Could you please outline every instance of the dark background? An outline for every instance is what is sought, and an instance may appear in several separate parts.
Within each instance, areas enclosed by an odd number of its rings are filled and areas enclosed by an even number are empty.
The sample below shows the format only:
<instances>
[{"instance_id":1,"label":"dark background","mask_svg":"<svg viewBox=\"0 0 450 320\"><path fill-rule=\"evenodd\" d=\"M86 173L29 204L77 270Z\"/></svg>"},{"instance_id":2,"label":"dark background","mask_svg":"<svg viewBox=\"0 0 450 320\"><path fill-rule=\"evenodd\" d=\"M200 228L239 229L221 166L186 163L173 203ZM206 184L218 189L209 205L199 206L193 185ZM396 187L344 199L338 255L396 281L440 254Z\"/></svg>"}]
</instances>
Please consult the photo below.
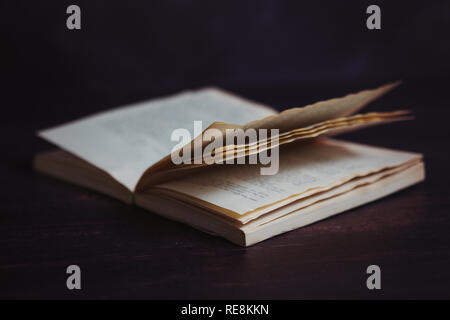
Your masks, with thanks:
<instances>
[{"instance_id":1,"label":"dark background","mask_svg":"<svg viewBox=\"0 0 450 320\"><path fill-rule=\"evenodd\" d=\"M0 297L7 298L407 298L449 298L450 271L450 202L448 165L449 109L450 1L146 1L77 1L6 1L1 4L2 75L3 80L1 125L2 161L0 232ZM36 174L31 169L32 155L51 146L34 137L34 131L95 112L135 101L208 85L216 85L283 110L375 86L398 79L406 81L401 87L368 107L367 111L407 108L414 110L416 120L361 131L342 137L361 142L424 153L428 176L426 182L334 218L274 238L247 249L241 248L93 192ZM83 271L83 291L74 293L65 289L65 268L70 264L79 264ZM365 267L378 263L383 270L382 291L372 292L365 288ZM66 9L71 3L81 6L82 29L74 32L66 28ZM370 3L381 6L382 30L367 30L365 10Z\"/></svg>"},{"instance_id":2,"label":"dark background","mask_svg":"<svg viewBox=\"0 0 450 320\"><path fill-rule=\"evenodd\" d=\"M234 90L293 87L304 93L311 86L319 87L354 84L364 87L410 77L435 79L449 76L450 52L449 30L450 3L446 1L378 1L382 14L382 30L370 30L366 29L366 9L371 1L146 1L9 1L2 15L2 22L6 22L3 51L7 52L6 65L7 94L11 95L12 103L26 102L26 116L47 118L49 114L58 113L58 119L68 111L68 106L93 105L93 109L104 108L188 88L215 85ZM66 7L73 3L79 4L82 12L82 29L77 32L66 29Z\"/></svg>"}]
</instances>

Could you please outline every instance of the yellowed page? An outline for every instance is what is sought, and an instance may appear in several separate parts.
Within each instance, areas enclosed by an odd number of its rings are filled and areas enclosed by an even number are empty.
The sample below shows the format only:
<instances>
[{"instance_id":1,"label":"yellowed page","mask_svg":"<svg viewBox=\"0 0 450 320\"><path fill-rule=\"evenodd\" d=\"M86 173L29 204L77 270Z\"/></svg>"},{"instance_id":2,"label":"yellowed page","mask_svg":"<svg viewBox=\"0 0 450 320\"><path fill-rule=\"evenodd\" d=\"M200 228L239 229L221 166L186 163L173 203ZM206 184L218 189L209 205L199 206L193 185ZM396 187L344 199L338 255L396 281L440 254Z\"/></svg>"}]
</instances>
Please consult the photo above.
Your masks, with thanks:
<instances>
[{"instance_id":1,"label":"yellowed page","mask_svg":"<svg viewBox=\"0 0 450 320\"><path fill-rule=\"evenodd\" d=\"M290 131L287 133L269 139L259 140L255 143L243 145L229 145L217 150L212 154L203 155L203 159L205 162L214 156L222 155L223 161L230 159L233 159L263 151L269 148L273 148L283 144L293 142L300 139L305 139L317 137L323 135L327 135L328 136L364 128L378 124L412 119L410 116L401 116L397 117L394 115L402 115L407 113L402 111L396 111L398 112L384 113L380 113L378 117L373 116L365 117L359 115L356 117L342 118L338 121L330 121L323 124L314 125L311 129L306 128Z\"/></svg>"},{"instance_id":2,"label":"yellowed page","mask_svg":"<svg viewBox=\"0 0 450 320\"><path fill-rule=\"evenodd\" d=\"M278 129L282 132L305 127L321 122L336 118L347 116L355 113L369 103L385 94L400 84L400 81L394 83L388 84L372 90L364 90L354 94L350 94L341 98L337 98L319 102L300 108L292 108L278 114L272 115L265 118L250 122L244 125L244 129L251 128L257 129L261 128L272 129L270 128Z\"/></svg>"},{"instance_id":3,"label":"yellowed page","mask_svg":"<svg viewBox=\"0 0 450 320\"><path fill-rule=\"evenodd\" d=\"M187 171L207 166L212 157L216 155L221 156L223 162L233 159L249 156L285 144L297 141L297 140L314 138L320 136L330 136L380 124L412 119L410 116L401 116L410 112L408 111L396 111L385 113L372 113L365 115L358 115L351 117L340 118L335 121L331 120L305 128L290 131L289 133L282 134L277 137L279 140L270 139L260 140L254 143L243 145L229 145L223 148L216 149L214 154L208 154L204 155L202 150L202 158L193 158L190 164L186 164L176 165L172 163L170 156L167 156L151 167L144 173L137 186L137 190L144 190L151 185L159 184L174 179L180 178L188 173ZM219 123L214 123L211 127L217 128L225 132L225 128L231 128L231 124ZM194 140L200 140L199 145L203 147L200 136ZM195 144L193 140L191 147L193 150Z\"/></svg>"},{"instance_id":4,"label":"yellowed page","mask_svg":"<svg viewBox=\"0 0 450 320\"><path fill-rule=\"evenodd\" d=\"M241 215L289 198L302 193L309 194L323 190L334 184L338 185L351 179L387 168L395 167L420 158L420 154L396 151L329 139L323 139L317 142L303 145L299 148L292 146L280 154L280 169L276 175L260 175L259 165L218 165L214 168L204 172L199 172L194 176L189 176L179 180L165 183L156 187L163 188L182 193Z\"/></svg>"}]
</instances>

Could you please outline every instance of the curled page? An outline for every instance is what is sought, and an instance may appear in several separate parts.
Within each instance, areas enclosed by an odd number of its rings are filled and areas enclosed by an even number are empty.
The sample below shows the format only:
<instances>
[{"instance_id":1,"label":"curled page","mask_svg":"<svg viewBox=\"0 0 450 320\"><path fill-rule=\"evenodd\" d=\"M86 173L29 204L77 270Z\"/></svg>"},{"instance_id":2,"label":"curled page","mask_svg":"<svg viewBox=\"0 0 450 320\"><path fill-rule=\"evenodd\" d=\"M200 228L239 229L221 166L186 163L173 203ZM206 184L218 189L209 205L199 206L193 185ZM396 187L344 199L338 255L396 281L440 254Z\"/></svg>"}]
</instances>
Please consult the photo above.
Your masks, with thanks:
<instances>
[{"instance_id":1,"label":"curled page","mask_svg":"<svg viewBox=\"0 0 450 320\"><path fill-rule=\"evenodd\" d=\"M369 90L364 90L354 94L350 94L341 98L336 98L319 102L300 108L292 108L275 115L271 115L262 119L249 122L243 126L244 129L251 128L258 129L262 128L269 129L275 128L283 132L312 125L321 122L336 118L343 117L353 114L365 106L369 103L385 94L402 83L399 81L393 83L387 84L375 89Z\"/></svg>"},{"instance_id":2,"label":"curled page","mask_svg":"<svg viewBox=\"0 0 450 320\"><path fill-rule=\"evenodd\" d=\"M321 136L332 136L376 125L398 121L410 120L409 111L395 111L384 113L371 113L364 115L357 115L350 117L345 117L323 122L315 125L286 132L278 136L267 139L259 140L254 143L242 145L227 145L221 149L214 150L214 154L205 152L204 148L208 144L203 141L201 136L196 138L202 150L197 153L202 156L199 158L192 156L190 164L183 164L175 165L171 160L170 156L166 157L153 166L148 169L143 175L137 186L136 190L142 190L151 185L157 184L176 179L188 175L190 170L193 175L196 171L192 170L212 165L216 163L224 163L230 161L239 163L237 160L258 154L271 149L300 140L312 139ZM233 129L241 127L220 123L218 127L223 130L223 136L226 136L225 132L225 128ZM195 147L195 140L188 149L193 150ZM219 157L222 161L216 161Z\"/></svg>"}]
</instances>

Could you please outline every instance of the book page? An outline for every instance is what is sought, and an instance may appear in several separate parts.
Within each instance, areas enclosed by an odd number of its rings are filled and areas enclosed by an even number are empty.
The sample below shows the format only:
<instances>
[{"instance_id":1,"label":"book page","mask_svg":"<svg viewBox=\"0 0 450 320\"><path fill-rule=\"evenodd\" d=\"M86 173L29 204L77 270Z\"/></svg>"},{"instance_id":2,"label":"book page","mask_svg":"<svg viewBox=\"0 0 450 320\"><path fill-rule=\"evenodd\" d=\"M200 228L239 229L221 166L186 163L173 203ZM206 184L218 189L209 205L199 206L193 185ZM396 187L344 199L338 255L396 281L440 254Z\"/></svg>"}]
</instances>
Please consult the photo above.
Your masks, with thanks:
<instances>
[{"instance_id":1,"label":"book page","mask_svg":"<svg viewBox=\"0 0 450 320\"><path fill-rule=\"evenodd\" d=\"M216 121L230 122L241 124L276 113L271 108L251 102L221 90L212 88L195 91L189 91L168 97L139 103L88 117L39 132L39 136L86 161L109 174L128 189L134 191L137 182L146 169L168 154L176 143L171 141L171 135L174 129L183 128L189 130L194 139L193 124L194 120L202 120L204 129Z\"/></svg>"},{"instance_id":2,"label":"book page","mask_svg":"<svg viewBox=\"0 0 450 320\"><path fill-rule=\"evenodd\" d=\"M191 142L191 150L195 149L195 140L200 140L198 144L202 149L199 153L202 157L192 158L191 164L183 164L177 165L173 163L170 156L167 156L151 167L148 168L143 174L136 187L137 192L147 189L152 185L160 184L184 176L189 173L183 171L196 169L210 165L212 162L219 163L252 155L255 155L268 149L272 149L282 145L304 139L311 139L320 136L331 136L380 124L412 119L407 115L409 111L393 111L395 112L362 114L354 116L335 119L324 122L308 127L293 130L275 137L278 139L271 140L272 138L263 139L249 144L233 144L222 143L226 146L214 150L214 156L210 153L204 153L204 149L207 145L201 139L201 135ZM222 129L229 129L234 126L231 124L219 123L215 122L212 126L221 130L224 137L226 137L226 133ZM221 156L222 161L216 161L216 156Z\"/></svg>"},{"instance_id":3,"label":"book page","mask_svg":"<svg viewBox=\"0 0 450 320\"><path fill-rule=\"evenodd\" d=\"M387 84L371 90L365 90L339 98L336 98L318 102L301 108L292 108L271 116L253 121L244 125L244 129L251 128L257 129L262 128L270 129L275 128L283 132L312 125L321 122L340 117L347 116L353 114L374 100L380 97L402 83L398 81L393 83Z\"/></svg>"},{"instance_id":4,"label":"book page","mask_svg":"<svg viewBox=\"0 0 450 320\"><path fill-rule=\"evenodd\" d=\"M241 215L303 193L322 190L334 184L338 185L353 178L384 169L394 167L420 159L421 155L413 153L397 151L329 139L323 139L313 143L304 144L299 148L295 144L288 147L280 153L280 165L278 173L274 175L260 175L260 165L217 165L210 170L159 185L156 187L175 191L190 196Z\"/></svg>"}]
</instances>

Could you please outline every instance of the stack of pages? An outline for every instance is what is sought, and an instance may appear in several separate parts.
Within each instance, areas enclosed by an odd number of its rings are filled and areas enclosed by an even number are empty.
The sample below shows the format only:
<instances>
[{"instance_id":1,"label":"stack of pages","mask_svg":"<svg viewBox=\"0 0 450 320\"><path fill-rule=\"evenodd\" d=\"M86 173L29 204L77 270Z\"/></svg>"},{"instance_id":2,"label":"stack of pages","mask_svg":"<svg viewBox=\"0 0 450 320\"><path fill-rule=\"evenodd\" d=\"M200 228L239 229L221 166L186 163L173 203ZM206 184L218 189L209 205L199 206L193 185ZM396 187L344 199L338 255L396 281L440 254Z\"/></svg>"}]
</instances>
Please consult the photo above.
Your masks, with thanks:
<instances>
[{"instance_id":1,"label":"stack of pages","mask_svg":"<svg viewBox=\"0 0 450 320\"><path fill-rule=\"evenodd\" d=\"M105 112L39 132L39 136L56 145L59 149L38 153L33 161L36 170L100 192L212 234L221 236L239 245L248 246L284 232L298 228L382 197L416 183L424 179L424 165L420 154L385 149L331 139L329 136L374 125L411 118L406 111L356 114L361 108L399 84L393 83L371 90L366 90L340 98L320 102L301 108L293 108L280 113L266 106L252 102L215 88L209 88L186 92ZM276 174L262 176L261 171L268 164L249 164L246 160L263 152L279 152L279 161ZM230 133L240 129L276 129L276 134L260 137L251 142L226 139ZM207 153L204 135L208 129L215 129L222 134L221 146ZM173 131L182 127L191 133L193 140L174 149ZM174 164L173 154L182 154L190 160ZM194 122L202 120L204 131L196 132ZM188 145L191 151L188 155L181 150ZM208 161L219 156L224 162Z\"/></svg>"}]
</instances>

